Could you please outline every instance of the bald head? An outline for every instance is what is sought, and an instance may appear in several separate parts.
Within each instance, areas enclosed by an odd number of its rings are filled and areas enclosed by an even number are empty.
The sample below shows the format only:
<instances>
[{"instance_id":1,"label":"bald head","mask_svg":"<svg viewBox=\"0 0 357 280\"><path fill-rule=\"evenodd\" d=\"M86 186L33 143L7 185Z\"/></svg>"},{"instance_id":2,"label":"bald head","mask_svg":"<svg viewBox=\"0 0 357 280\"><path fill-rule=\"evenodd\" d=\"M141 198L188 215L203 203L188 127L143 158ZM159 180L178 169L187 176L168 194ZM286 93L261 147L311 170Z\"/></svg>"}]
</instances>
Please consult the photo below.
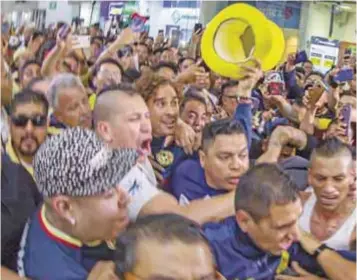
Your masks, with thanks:
<instances>
[{"instance_id":1,"label":"bald head","mask_svg":"<svg viewBox=\"0 0 357 280\"><path fill-rule=\"evenodd\" d=\"M138 95L131 86L125 86L121 85L107 90L99 94L97 97L95 105L93 112L93 115L95 127L97 126L98 122L109 122L115 115L120 114L123 110L125 106L124 97L131 97Z\"/></svg>"}]
</instances>

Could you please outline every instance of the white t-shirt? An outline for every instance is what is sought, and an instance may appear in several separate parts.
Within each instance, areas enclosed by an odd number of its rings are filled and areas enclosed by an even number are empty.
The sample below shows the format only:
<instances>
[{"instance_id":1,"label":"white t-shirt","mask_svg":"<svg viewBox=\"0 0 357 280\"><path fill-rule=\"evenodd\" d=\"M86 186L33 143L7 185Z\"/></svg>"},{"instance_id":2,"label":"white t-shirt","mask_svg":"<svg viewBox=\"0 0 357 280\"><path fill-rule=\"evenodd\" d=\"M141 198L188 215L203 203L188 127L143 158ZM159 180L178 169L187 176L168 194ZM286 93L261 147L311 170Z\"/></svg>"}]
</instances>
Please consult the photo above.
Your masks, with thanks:
<instances>
[{"instance_id":1,"label":"white t-shirt","mask_svg":"<svg viewBox=\"0 0 357 280\"><path fill-rule=\"evenodd\" d=\"M148 159L143 163L139 163L133 167L130 171L122 180L119 185L125 189L128 193L131 199L128 206L128 213L130 221L135 221L139 213L143 206L155 196L161 192L157 187L157 183L155 175L152 167Z\"/></svg>"}]
</instances>

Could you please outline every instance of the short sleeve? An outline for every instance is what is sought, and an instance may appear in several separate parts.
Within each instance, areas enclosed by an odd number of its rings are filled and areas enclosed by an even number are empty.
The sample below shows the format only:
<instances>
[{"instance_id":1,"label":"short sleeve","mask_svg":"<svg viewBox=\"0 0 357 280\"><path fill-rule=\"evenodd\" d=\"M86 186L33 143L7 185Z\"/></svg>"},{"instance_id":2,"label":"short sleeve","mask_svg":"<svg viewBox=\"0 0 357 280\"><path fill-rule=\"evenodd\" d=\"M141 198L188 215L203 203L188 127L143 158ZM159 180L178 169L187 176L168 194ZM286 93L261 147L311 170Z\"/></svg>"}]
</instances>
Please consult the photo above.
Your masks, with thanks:
<instances>
[{"instance_id":1,"label":"short sleeve","mask_svg":"<svg viewBox=\"0 0 357 280\"><path fill-rule=\"evenodd\" d=\"M139 213L143 206L160 192L150 179L147 168L142 165L138 164L130 170L130 171L122 180L119 185L125 189L128 193L130 197L130 202L128 206L129 219L132 221L136 220Z\"/></svg>"}]
</instances>

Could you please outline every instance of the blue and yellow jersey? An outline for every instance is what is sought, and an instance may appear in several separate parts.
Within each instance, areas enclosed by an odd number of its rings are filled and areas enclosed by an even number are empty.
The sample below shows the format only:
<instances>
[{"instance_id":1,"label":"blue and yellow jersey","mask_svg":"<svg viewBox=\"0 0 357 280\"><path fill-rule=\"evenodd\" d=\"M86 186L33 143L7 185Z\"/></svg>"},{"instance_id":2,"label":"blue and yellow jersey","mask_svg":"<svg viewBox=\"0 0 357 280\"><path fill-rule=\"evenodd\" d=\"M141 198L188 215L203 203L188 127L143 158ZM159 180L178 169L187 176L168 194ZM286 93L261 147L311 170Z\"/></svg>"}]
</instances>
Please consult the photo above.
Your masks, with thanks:
<instances>
[{"instance_id":1,"label":"blue and yellow jersey","mask_svg":"<svg viewBox=\"0 0 357 280\"><path fill-rule=\"evenodd\" d=\"M60 279L87 279L88 275L96 263L101 260L113 260L113 256L115 248L115 243L100 241L89 244L84 244L76 238L72 237L51 225L45 215L46 211L46 207L42 205L25 227L18 256L18 272L21 277L25 276L31 279L49 279L53 280Z\"/></svg>"},{"instance_id":2,"label":"blue and yellow jersey","mask_svg":"<svg viewBox=\"0 0 357 280\"><path fill-rule=\"evenodd\" d=\"M236 221L235 217L229 217L221 223L211 223L204 225L203 229L204 233L212 248L217 262L218 270L228 279L236 279L245 280L249 279L262 280L273 280L277 274L282 274L285 270L289 268L292 261L296 261L306 270L316 275L325 276L323 271L316 259L303 250L299 243L294 243L288 250L284 251L279 257L265 252L256 246L252 239L244 232L240 228ZM356 256L355 252L343 251L337 251L341 255L348 260L356 261Z\"/></svg>"}]
</instances>

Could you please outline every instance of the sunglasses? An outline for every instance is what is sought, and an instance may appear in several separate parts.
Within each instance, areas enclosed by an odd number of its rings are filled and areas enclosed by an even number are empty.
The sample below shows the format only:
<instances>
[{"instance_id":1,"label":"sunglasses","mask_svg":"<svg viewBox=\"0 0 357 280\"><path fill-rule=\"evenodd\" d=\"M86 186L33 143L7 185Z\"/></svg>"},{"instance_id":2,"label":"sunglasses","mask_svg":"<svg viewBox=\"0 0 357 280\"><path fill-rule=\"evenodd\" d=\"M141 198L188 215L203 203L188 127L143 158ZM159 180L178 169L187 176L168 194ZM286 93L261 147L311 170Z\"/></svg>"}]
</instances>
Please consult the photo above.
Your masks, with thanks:
<instances>
[{"instance_id":1,"label":"sunglasses","mask_svg":"<svg viewBox=\"0 0 357 280\"><path fill-rule=\"evenodd\" d=\"M45 126L47 122L47 118L48 117L39 115L31 116L20 115L18 116L12 116L11 119L12 122L15 126L20 127L26 127L29 121L31 121L32 125L36 127L38 127Z\"/></svg>"}]
</instances>

